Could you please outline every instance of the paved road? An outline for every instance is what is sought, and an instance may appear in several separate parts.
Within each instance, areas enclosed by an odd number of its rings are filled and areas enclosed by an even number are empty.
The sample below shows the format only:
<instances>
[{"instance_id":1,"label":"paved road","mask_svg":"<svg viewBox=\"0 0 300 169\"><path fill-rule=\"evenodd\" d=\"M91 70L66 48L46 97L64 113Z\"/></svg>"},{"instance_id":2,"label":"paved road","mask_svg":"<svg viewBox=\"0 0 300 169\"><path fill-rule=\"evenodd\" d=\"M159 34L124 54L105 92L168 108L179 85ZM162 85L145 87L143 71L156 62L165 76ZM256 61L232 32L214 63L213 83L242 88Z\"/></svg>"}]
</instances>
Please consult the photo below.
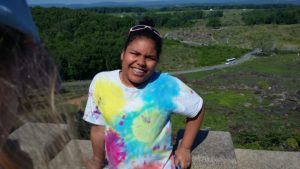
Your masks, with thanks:
<instances>
[{"instance_id":1,"label":"paved road","mask_svg":"<svg viewBox=\"0 0 300 169\"><path fill-rule=\"evenodd\" d=\"M235 60L236 61L229 63L231 64L222 64L210 66L203 67L187 70L177 71L167 72L170 74L175 75L179 75L184 74L197 72L206 71L212 70L225 68L228 67L242 63L250 59L253 55L253 54L261 52L261 49L257 48L252 51L245 54L241 57L240 58Z\"/></svg>"},{"instance_id":2,"label":"paved road","mask_svg":"<svg viewBox=\"0 0 300 169\"><path fill-rule=\"evenodd\" d=\"M241 57L233 62L229 64L221 64L212 66L208 66L204 67L196 68L188 70L176 71L168 72L169 74L174 75L178 75L192 73L196 72L207 71L211 70L220 69L228 67L242 63L248 60L252 57L254 53L258 53L261 52L261 49L254 49L254 50L245 54ZM88 84L92 81L90 80L81 80L83 81L78 81L66 82L62 83L65 85L63 86L72 85L77 85L82 84L80 85Z\"/></svg>"}]
</instances>

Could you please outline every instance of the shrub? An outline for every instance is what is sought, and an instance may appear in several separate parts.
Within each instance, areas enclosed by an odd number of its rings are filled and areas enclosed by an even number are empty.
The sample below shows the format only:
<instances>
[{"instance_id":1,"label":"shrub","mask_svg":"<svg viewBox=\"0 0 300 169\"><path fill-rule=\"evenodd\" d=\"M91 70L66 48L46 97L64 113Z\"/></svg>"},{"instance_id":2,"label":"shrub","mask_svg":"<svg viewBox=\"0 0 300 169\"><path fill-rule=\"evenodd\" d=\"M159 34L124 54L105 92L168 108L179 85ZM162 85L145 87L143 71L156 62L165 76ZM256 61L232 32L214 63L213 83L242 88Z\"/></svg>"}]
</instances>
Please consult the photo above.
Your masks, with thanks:
<instances>
[{"instance_id":1,"label":"shrub","mask_svg":"<svg viewBox=\"0 0 300 169\"><path fill-rule=\"evenodd\" d=\"M241 144L250 144L256 142L258 140L258 136L255 134L248 132L240 132L242 133L238 133L237 138L238 139L237 142Z\"/></svg>"},{"instance_id":2,"label":"shrub","mask_svg":"<svg viewBox=\"0 0 300 169\"><path fill-rule=\"evenodd\" d=\"M269 88L269 84L264 80L263 81L259 81L258 84L259 88L263 90L267 90Z\"/></svg>"},{"instance_id":3,"label":"shrub","mask_svg":"<svg viewBox=\"0 0 300 169\"><path fill-rule=\"evenodd\" d=\"M261 139L260 145L265 149L271 149L276 147L280 147L284 141L284 140L283 136L278 133L270 133L266 135Z\"/></svg>"},{"instance_id":4,"label":"shrub","mask_svg":"<svg viewBox=\"0 0 300 169\"><path fill-rule=\"evenodd\" d=\"M211 19L210 17L206 25L207 27L211 27L216 29L221 27L221 22L219 18L215 17L211 17Z\"/></svg>"},{"instance_id":5,"label":"shrub","mask_svg":"<svg viewBox=\"0 0 300 169\"><path fill-rule=\"evenodd\" d=\"M297 140L294 138L289 138L285 141L285 145L288 149L295 150L299 148L299 146Z\"/></svg>"}]
</instances>

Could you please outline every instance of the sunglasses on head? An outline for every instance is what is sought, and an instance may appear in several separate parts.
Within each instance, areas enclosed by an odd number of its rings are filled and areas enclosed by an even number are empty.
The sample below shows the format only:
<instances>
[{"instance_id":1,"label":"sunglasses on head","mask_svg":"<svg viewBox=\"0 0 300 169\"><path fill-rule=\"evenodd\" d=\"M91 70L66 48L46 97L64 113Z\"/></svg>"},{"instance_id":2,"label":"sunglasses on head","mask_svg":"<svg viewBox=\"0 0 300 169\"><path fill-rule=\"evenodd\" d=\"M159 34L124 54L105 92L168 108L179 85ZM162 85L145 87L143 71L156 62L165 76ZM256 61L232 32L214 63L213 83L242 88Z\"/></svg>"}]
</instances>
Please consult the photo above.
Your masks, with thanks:
<instances>
[{"instance_id":1,"label":"sunglasses on head","mask_svg":"<svg viewBox=\"0 0 300 169\"><path fill-rule=\"evenodd\" d=\"M152 27L151 26L143 25L136 25L132 27L131 27L129 31L129 33L136 31L143 30L148 28L150 30L154 33L161 38L160 33Z\"/></svg>"}]
</instances>

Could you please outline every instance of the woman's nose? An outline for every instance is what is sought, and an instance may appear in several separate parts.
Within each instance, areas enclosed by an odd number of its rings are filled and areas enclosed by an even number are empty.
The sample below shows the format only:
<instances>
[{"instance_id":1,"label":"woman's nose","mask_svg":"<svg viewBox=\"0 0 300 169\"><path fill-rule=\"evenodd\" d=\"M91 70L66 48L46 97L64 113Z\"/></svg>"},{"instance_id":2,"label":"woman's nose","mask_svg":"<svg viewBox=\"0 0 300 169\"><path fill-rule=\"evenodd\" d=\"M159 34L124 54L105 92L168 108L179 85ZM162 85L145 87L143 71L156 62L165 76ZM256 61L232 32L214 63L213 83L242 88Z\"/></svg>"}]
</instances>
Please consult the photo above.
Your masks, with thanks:
<instances>
[{"instance_id":1,"label":"woman's nose","mask_svg":"<svg viewBox=\"0 0 300 169\"><path fill-rule=\"evenodd\" d=\"M138 57L137 62L140 66L145 66L146 65L145 61L145 57L141 56L142 57Z\"/></svg>"}]
</instances>

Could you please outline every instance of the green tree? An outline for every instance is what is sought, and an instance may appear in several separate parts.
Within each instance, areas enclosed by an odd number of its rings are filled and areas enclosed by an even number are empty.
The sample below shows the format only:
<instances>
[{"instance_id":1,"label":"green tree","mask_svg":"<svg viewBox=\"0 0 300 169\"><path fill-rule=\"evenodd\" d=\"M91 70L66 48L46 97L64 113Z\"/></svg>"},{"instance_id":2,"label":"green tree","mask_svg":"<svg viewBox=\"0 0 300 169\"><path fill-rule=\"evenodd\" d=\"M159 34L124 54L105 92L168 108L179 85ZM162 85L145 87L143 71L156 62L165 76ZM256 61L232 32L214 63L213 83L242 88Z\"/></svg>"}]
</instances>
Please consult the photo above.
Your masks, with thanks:
<instances>
[{"instance_id":1,"label":"green tree","mask_svg":"<svg viewBox=\"0 0 300 169\"><path fill-rule=\"evenodd\" d=\"M221 22L219 18L215 17L211 17L210 19L209 17L207 24L206 25L207 27L211 27L215 29L222 27L221 26Z\"/></svg>"},{"instance_id":2,"label":"green tree","mask_svg":"<svg viewBox=\"0 0 300 169\"><path fill-rule=\"evenodd\" d=\"M209 17L223 17L223 11L219 10L212 10L214 11L209 11L208 16Z\"/></svg>"}]
</instances>

